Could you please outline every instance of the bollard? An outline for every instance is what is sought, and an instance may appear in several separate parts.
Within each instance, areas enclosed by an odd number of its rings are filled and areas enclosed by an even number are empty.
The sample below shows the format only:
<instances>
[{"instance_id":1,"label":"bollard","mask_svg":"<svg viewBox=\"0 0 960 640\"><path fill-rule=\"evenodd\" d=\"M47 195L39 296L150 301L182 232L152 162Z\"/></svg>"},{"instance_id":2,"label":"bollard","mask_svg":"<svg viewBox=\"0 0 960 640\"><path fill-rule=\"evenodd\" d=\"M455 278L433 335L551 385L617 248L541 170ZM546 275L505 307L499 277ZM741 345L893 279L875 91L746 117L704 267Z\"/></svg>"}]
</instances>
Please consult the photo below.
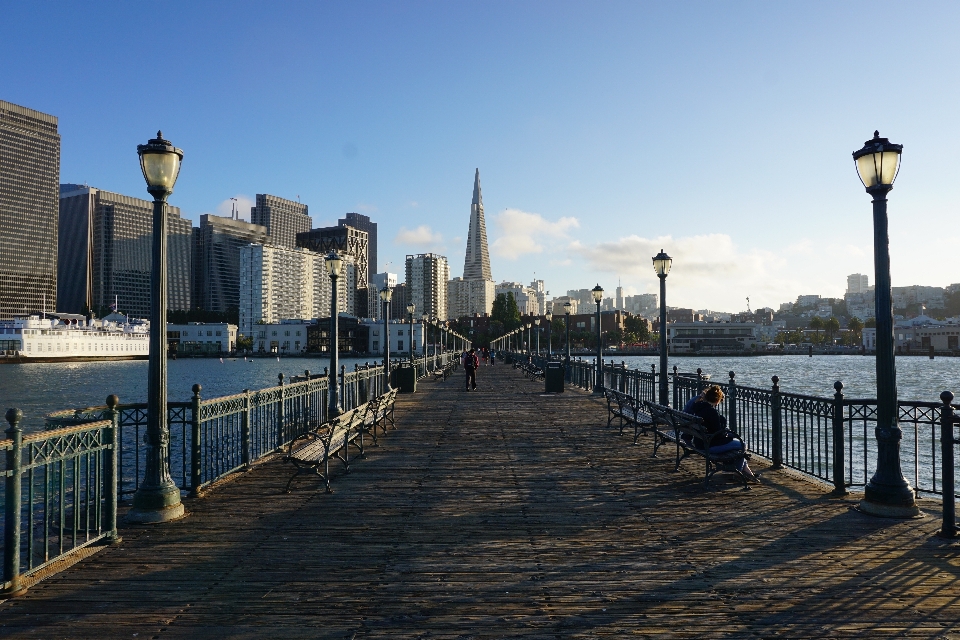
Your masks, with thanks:
<instances>
[{"instance_id":1,"label":"bollard","mask_svg":"<svg viewBox=\"0 0 960 640\"><path fill-rule=\"evenodd\" d=\"M778 376L774 375L771 379L773 384L772 389L771 403L772 419L772 469L779 469L783 468L783 433L782 414L780 388L779 384L780 380Z\"/></svg>"},{"instance_id":2,"label":"bollard","mask_svg":"<svg viewBox=\"0 0 960 640\"><path fill-rule=\"evenodd\" d=\"M18 409L8 409L5 416L10 426L5 433L12 442L12 448L8 450L6 464L8 473L5 484L5 516L3 572L3 583L2 596L15 597L24 594L27 589L20 584L20 550L22 525L20 512L22 496L21 469L22 431L19 427L19 422L22 418L22 411Z\"/></svg>"},{"instance_id":3,"label":"bollard","mask_svg":"<svg viewBox=\"0 0 960 640\"><path fill-rule=\"evenodd\" d=\"M835 390L833 410L833 444L833 482L835 495L843 495L847 493L844 478L844 456L843 409L843 385L841 381L837 381L834 385Z\"/></svg>"},{"instance_id":4,"label":"bollard","mask_svg":"<svg viewBox=\"0 0 960 640\"><path fill-rule=\"evenodd\" d=\"M200 393L202 389L201 384L194 384L192 388L193 394L191 405L192 409L191 424L191 486L190 493L191 497L197 497L202 480L202 445L200 409L201 399Z\"/></svg>"},{"instance_id":5,"label":"bollard","mask_svg":"<svg viewBox=\"0 0 960 640\"><path fill-rule=\"evenodd\" d=\"M117 395L110 395L106 400L111 423L106 436L106 441L109 445L107 456L104 467L105 507L105 515L108 544L116 544L122 541L117 531L118 477L118 467L119 418L120 414L118 409L119 399Z\"/></svg>"},{"instance_id":6,"label":"bollard","mask_svg":"<svg viewBox=\"0 0 960 640\"><path fill-rule=\"evenodd\" d=\"M954 448L960 441L954 437L954 425L957 421L952 406L954 395L948 391L944 391L939 395L942 402L940 423L941 433L942 512L942 525L938 536L948 538L953 538L957 536L954 460Z\"/></svg>"}]
</instances>

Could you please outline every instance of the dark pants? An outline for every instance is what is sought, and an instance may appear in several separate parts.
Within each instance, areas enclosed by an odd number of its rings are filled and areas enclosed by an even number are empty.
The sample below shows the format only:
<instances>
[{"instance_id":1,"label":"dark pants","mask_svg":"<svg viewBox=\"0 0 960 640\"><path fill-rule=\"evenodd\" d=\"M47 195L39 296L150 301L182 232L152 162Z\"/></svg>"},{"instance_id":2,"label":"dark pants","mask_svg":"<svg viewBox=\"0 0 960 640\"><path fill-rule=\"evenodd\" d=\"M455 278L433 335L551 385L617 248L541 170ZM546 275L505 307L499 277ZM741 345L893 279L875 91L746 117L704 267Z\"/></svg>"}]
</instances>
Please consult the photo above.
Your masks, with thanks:
<instances>
[{"instance_id":1,"label":"dark pants","mask_svg":"<svg viewBox=\"0 0 960 640\"><path fill-rule=\"evenodd\" d=\"M476 380L475 369L471 367L465 367L466 377L466 388L470 389L472 383L472 388L476 390Z\"/></svg>"}]
</instances>

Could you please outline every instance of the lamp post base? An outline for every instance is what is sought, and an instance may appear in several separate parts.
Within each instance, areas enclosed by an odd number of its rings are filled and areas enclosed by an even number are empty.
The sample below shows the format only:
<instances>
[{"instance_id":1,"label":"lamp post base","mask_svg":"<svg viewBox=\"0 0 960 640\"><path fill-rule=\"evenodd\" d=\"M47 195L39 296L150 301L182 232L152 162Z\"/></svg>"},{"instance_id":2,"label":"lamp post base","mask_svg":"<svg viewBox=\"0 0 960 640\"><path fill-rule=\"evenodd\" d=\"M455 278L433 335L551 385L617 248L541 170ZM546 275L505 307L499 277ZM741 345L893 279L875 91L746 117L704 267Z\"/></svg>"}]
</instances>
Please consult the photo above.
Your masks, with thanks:
<instances>
[{"instance_id":1,"label":"lamp post base","mask_svg":"<svg viewBox=\"0 0 960 640\"><path fill-rule=\"evenodd\" d=\"M921 513L915 501L915 492L909 485L892 487L879 487L869 483L865 489L864 498L860 501L858 508L861 512L871 515L881 517L907 519L919 517Z\"/></svg>"},{"instance_id":2,"label":"lamp post base","mask_svg":"<svg viewBox=\"0 0 960 640\"><path fill-rule=\"evenodd\" d=\"M169 484L149 489L140 488L134 496L133 507L126 516L126 521L132 523L154 523L165 522L181 518L186 515L184 507L180 499L180 489L171 482Z\"/></svg>"}]
</instances>

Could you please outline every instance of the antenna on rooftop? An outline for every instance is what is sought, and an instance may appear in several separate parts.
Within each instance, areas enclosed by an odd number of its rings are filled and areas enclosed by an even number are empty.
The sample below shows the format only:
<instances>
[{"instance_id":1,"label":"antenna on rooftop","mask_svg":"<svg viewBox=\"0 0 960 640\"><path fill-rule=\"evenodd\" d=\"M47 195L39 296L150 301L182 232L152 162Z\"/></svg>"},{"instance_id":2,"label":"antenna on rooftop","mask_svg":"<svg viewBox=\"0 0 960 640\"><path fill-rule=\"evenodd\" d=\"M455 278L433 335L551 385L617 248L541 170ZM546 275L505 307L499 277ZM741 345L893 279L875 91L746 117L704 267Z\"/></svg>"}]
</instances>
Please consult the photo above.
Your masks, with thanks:
<instances>
[{"instance_id":1,"label":"antenna on rooftop","mask_svg":"<svg viewBox=\"0 0 960 640\"><path fill-rule=\"evenodd\" d=\"M752 313L750 306L750 300L749 296L746 297L747 307L747 311L748 313Z\"/></svg>"},{"instance_id":2,"label":"antenna on rooftop","mask_svg":"<svg viewBox=\"0 0 960 640\"><path fill-rule=\"evenodd\" d=\"M233 220L237 220L238 218L238 212L237 212L235 207L236 207L237 198L231 197L230 200L234 202L232 204L231 219Z\"/></svg>"}]
</instances>

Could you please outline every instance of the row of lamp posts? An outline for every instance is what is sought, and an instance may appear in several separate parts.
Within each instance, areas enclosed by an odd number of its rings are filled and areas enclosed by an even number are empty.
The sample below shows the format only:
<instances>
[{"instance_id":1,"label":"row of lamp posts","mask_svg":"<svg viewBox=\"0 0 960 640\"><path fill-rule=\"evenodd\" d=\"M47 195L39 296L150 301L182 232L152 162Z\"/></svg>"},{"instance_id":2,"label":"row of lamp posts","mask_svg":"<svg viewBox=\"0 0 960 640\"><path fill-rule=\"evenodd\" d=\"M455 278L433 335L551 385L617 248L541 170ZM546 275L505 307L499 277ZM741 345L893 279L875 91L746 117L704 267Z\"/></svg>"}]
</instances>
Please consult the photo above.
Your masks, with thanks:
<instances>
[{"instance_id":1,"label":"row of lamp posts","mask_svg":"<svg viewBox=\"0 0 960 640\"><path fill-rule=\"evenodd\" d=\"M890 271L887 196L898 174L902 145L891 143L877 132L853 156L861 181L873 201L873 225L874 229L877 405L877 470L866 487L860 510L876 515L898 517L913 517L919 514L914 491L902 474L900 456L901 429L898 424L898 409L894 352L894 329ZM153 200L151 299L147 417L144 476L135 494L128 520L135 522L159 522L180 518L184 513L179 489L170 477L169 460L170 433L166 421L167 403L166 320L167 298L167 219L166 202L177 180L184 153L158 132L157 137L137 147L142 172ZM324 258L332 285L330 329L331 362L329 388L330 412L336 416L341 410L337 380L338 336L337 285L343 261L334 251ZM665 282L673 260L662 250L652 261L660 283L660 363L659 396L661 404L668 404L667 377L667 331L665 295ZM594 392L603 391L600 312L603 290L598 284L592 291L596 306L597 344L597 373ZM386 286L379 293L384 306L384 369L389 389L389 306L393 292ZM566 362L570 362L570 302L564 304L566 319ZM519 328L500 338L500 347L510 349ZM411 359L413 355L413 314L416 308L412 304L407 307L410 320ZM461 348L469 343L461 336L452 333ZM551 317L548 313L547 323L549 355ZM531 325L527 323L527 348L529 352Z\"/></svg>"}]
</instances>

